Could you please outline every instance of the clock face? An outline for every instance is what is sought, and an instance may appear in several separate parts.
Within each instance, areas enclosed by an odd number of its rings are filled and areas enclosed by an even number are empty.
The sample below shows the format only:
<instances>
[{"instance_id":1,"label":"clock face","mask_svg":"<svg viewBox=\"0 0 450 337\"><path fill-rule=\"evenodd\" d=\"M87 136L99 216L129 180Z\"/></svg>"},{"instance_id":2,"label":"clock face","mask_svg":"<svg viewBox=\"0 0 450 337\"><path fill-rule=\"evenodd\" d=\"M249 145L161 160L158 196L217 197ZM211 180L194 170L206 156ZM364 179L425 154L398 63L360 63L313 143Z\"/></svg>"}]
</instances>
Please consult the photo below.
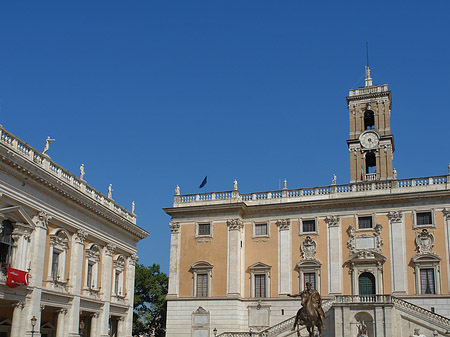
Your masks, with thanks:
<instances>
[{"instance_id":1,"label":"clock face","mask_svg":"<svg viewBox=\"0 0 450 337\"><path fill-rule=\"evenodd\" d=\"M363 147L368 149L372 149L374 148L378 145L379 141L379 137L377 133L373 131L367 131L369 132L365 132L360 135L360 142Z\"/></svg>"}]
</instances>

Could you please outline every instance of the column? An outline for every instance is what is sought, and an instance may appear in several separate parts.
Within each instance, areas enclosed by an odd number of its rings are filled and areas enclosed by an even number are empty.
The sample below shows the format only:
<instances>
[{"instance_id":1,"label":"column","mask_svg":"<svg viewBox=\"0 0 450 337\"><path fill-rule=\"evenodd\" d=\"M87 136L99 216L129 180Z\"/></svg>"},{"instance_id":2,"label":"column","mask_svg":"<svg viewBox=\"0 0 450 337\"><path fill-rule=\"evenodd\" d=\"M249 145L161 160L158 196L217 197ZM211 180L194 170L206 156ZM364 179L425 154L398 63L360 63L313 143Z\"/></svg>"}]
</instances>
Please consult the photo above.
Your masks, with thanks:
<instances>
[{"instance_id":1,"label":"column","mask_svg":"<svg viewBox=\"0 0 450 337\"><path fill-rule=\"evenodd\" d=\"M402 214L400 211L393 211L388 213L390 234L389 239L391 263L391 273L392 293L393 295L402 294L407 294L408 289L407 280L406 246L405 229Z\"/></svg>"},{"instance_id":2,"label":"column","mask_svg":"<svg viewBox=\"0 0 450 337\"><path fill-rule=\"evenodd\" d=\"M241 288L241 276L242 278L241 269L242 269L241 265L242 261L241 252L242 251L241 246L243 223L240 219L233 219L227 221L228 231L228 246L227 281L227 296L234 297L238 297L242 295Z\"/></svg>"},{"instance_id":3,"label":"column","mask_svg":"<svg viewBox=\"0 0 450 337\"><path fill-rule=\"evenodd\" d=\"M138 258L137 254L133 254L128 258L127 269L126 291L128 299L128 309L125 317L121 319L125 322L122 323L123 327L122 335L118 336L132 337L133 317L134 295L135 270L135 266Z\"/></svg>"},{"instance_id":4,"label":"column","mask_svg":"<svg viewBox=\"0 0 450 337\"><path fill-rule=\"evenodd\" d=\"M73 235L72 244L71 264L70 275L70 285L72 289L72 293L74 296L70 307L68 311L69 316L68 319L68 325L67 329L69 333L69 336L77 337L79 336L80 312L80 299L82 282L83 258L85 237L86 238L88 234L85 230L80 229Z\"/></svg>"},{"instance_id":5,"label":"column","mask_svg":"<svg viewBox=\"0 0 450 337\"><path fill-rule=\"evenodd\" d=\"M444 223L445 241L445 246L447 266L447 277L449 289L450 289L450 209L443 208ZM449 183L450 181L450 176L447 176L447 183ZM449 169L450 171L450 167L449 165Z\"/></svg>"},{"instance_id":6,"label":"column","mask_svg":"<svg viewBox=\"0 0 450 337\"><path fill-rule=\"evenodd\" d=\"M374 330L375 336L379 337L383 337L385 336L384 325L384 311L382 307L378 306L375 309L375 326Z\"/></svg>"},{"instance_id":7,"label":"column","mask_svg":"<svg viewBox=\"0 0 450 337\"><path fill-rule=\"evenodd\" d=\"M109 336L108 332L110 313L110 309L111 289L112 283L111 281L113 273L112 270L112 265L114 250L116 249L116 245L109 243L104 249L102 261L102 280L101 284L102 290L101 300L104 302L103 309L100 314L98 321L98 332L97 336L104 337Z\"/></svg>"},{"instance_id":8,"label":"column","mask_svg":"<svg viewBox=\"0 0 450 337\"><path fill-rule=\"evenodd\" d=\"M286 295L291 293L292 273L292 261L291 237L290 224L291 226L290 219L283 219L276 222L279 230L278 247L278 291L280 295Z\"/></svg>"},{"instance_id":9,"label":"column","mask_svg":"<svg viewBox=\"0 0 450 337\"><path fill-rule=\"evenodd\" d=\"M14 229L12 235L14 243L13 250L14 248L13 255L13 259L12 264L13 268L18 269L23 271L27 270L28 267L27 264L28 246L31 236L30 228L22 223L14 223L13 225Z\"/></svg>"},{"instance_id":10,"label":"column","mask_svg":"<svg viewBox=\"0 0 450 337\"><path fill-rule=\"evenodd\" d=\"M343 337L343 317L342 307L338 306L335 306L334 309L334 336L337 337Z\"/></svg>"},{"instance_id":11,"label":"column","mask_svg":"<svg viewBox=\"0 0 450 337\"><path fill-rule=\"evenodd\" d=\"M98 335L98 327L97 329L98 323L97 325L98 321L99 315L98 313L93 313L91 317L91 325L90 336L93 337Z\"/></svg>"},{"instance_id":12,"label":"column","mask_svg":"<svg viewBox=\"0 0 450 337\"><path fill-rule=\"evenodd\" d=\"M65 333L65 317L67 313L67 309L62 308L57 311L58 316L57 317L56 337L64 337Z\"/></svg>"},{"instance_id":13,"label":"column","mask_svg":"<svg viewBox=\"0 0 450 337\"><path fill-rule=\"evenodd\" d=\"M170 259L169 274L168 295L178 296L179 292L179 274L180 252L180 238L181 234L180 225L177 223L171 223L169 224L171 231Z\"/></svg>"},{"instance_id":14,"label":"column","mask_svg":"<svg viewBox=\"0 0 450 337\"><path fill-rule=\"evenodd\" d=\"M117 335L118 337L127 336L125 333L125 318L123 317L118 317L117 322ZM128 335L131 336L131 335L132 334Z\"/></svg>"},{"instance_id":15,"label":"column","mask_svg":"<svg viewBox=\"0 0 450 337\"><path fill-rule=\"evenodd\" d=\"M342 263L342 244L341 229L340 220L339 216L328 216L324 219L327 224L327 234L328 256L328 287L330 295L335 294L342 294L343 290L343 272Z\"/></svg>"},{"instance_id":16,"label":"column","mask_svg":"<svg viewBox=\"0 0 450 337\"><path fill-rule=\"evenodd\" d=\"M11 328L11 337L21 337L20 330L22 317L22 313L24 306L25 303L22 301L20 301L13 304L14 309L13 310L13 314Z\"/></svg>"}]
</instances>

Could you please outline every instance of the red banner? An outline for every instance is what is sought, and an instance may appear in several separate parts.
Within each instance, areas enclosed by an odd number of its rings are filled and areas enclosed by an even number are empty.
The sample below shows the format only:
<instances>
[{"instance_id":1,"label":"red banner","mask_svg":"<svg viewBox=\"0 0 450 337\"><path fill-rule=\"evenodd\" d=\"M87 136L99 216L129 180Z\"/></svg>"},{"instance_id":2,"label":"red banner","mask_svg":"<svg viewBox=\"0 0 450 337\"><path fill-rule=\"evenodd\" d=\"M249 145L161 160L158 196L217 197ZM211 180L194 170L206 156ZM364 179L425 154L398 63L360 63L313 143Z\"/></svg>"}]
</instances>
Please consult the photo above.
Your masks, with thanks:
<instances>
[{"instance_id":1,"label":"red banner","mask_svg":"<svg viewBox=\"0 0 450 337\"><path fill-rule=\"evenodd\" d=\"M13 288L17 287L21 285L28 285L28 283L29 273L27 272L11 268L7 268L7 280L5 284L11 288Z\"/></svg>"}]
</instances>

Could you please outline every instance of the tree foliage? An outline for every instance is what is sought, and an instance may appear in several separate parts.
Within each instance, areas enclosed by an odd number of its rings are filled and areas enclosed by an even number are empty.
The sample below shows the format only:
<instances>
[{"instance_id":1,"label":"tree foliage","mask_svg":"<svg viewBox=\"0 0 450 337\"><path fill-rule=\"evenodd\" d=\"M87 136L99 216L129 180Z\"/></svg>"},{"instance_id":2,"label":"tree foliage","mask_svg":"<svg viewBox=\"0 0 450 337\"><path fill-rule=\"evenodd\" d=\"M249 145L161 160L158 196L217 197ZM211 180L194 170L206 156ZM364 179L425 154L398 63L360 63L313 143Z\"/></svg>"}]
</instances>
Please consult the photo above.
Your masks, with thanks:
<instances>
[{"instance_id":1,"label":"tree foliage","mask_svg":"<svg viewBox=\"0 0 450 337\"><path fill-rule=\"evenodd\" d=\"M165 298L168 291L168 277L165 273L161 272L158 263L148 267L137 263L135 271L135 290L134 303L133 326L133 336L144 335L151 335L154 333L156 337L161 337L165 335L166 307L166 303Z\"/></svg>"}]
</instances>

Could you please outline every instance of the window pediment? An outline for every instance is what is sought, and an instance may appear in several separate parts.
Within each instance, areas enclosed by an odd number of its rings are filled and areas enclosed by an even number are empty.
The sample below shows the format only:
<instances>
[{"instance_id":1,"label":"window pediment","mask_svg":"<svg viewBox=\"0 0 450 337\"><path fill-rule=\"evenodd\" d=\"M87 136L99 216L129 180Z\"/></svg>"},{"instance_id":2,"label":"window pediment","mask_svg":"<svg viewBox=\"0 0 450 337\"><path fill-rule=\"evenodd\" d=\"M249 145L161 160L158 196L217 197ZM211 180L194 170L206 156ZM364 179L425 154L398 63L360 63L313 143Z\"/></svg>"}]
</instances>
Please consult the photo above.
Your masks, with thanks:
<instances>
[{"instance_id":1,"label":"window pediment","mask_svg":"<svg viewBox=\"0 0 450 337\"><path fill-rule=\"evenodd\" d=\"M386 257L385 257L381 254L375 251L367 250L360 250L362 251L357 251L357 252L350 255L345 262L345 264L358 263L372 263L379 262L383 263L386 261Z\"/></svg>"},{"instance_id":2,"label":"window pediment","mask_svg":"<svg viewBox=\"0 0 450 337\"><path fill-rule=\"evenodd\" d=\"M61 229L57 229L54 233L50 235L50 239L51 245L58 248L62 250L67 250L70 236L65 230Z\"/></svg>"},{"instance_id":3,"label":"window pediment","mask_svg":"<svg viewBox=\"0 0 450 337\"><path fill-rule=\"evenodd\" d=\"M256 262L258 263L253 264L250 266L249 267L250 270L262 270L269 269L272 267L268 265L261 262Z\"/></svg>"},{"instance_id":4,"label":"window pediment","mask_svg":"<svg viewBox=\"0 0 450 337\"><path fill-rule=\"evenodd\" d=\"M296 269L312 267L312 268L316 267L320 267L321 266L321 262L319 260L315 259L313 260L301 260L297 263L296 268Z\"/></svg>"},{"instance_id":5,"label":"window pediment","mask_svg":"<svg viewBox=\"0 0 450 337\"><path fill-rule=\"evenodd\" d=\"M190 269L192 270L199 269L212 269L213 267L213 265L208 262L204 261L200 261L193 263Z\"/></svg>"},{"instance_id":6,"label":"window pediment","mask_svg":"<svg viewBox=\"0 0 450 337\"><path fill-rule=\"evenodd\" d=\"M7 207L0 209L0 220L4 220L8 219L9 220L13 223L18 223L22 224L22 226L27 228L34 229L35 225L33 221L29 215L25 212L21 206L9 206L11 207Z\"/></svg>"},{"instance_id":7,"label":"window pediment","mask_svg":"<svg viewBox=\"0 0 450 337\"><path fill-rule=\"evenodd\" d=\"M413 256L412 261L415 263L423 263L436 262L440 262L441 260L440 256L437 254L432 252L430 253L419 253Z\"/></svg>"}]
</instances>

